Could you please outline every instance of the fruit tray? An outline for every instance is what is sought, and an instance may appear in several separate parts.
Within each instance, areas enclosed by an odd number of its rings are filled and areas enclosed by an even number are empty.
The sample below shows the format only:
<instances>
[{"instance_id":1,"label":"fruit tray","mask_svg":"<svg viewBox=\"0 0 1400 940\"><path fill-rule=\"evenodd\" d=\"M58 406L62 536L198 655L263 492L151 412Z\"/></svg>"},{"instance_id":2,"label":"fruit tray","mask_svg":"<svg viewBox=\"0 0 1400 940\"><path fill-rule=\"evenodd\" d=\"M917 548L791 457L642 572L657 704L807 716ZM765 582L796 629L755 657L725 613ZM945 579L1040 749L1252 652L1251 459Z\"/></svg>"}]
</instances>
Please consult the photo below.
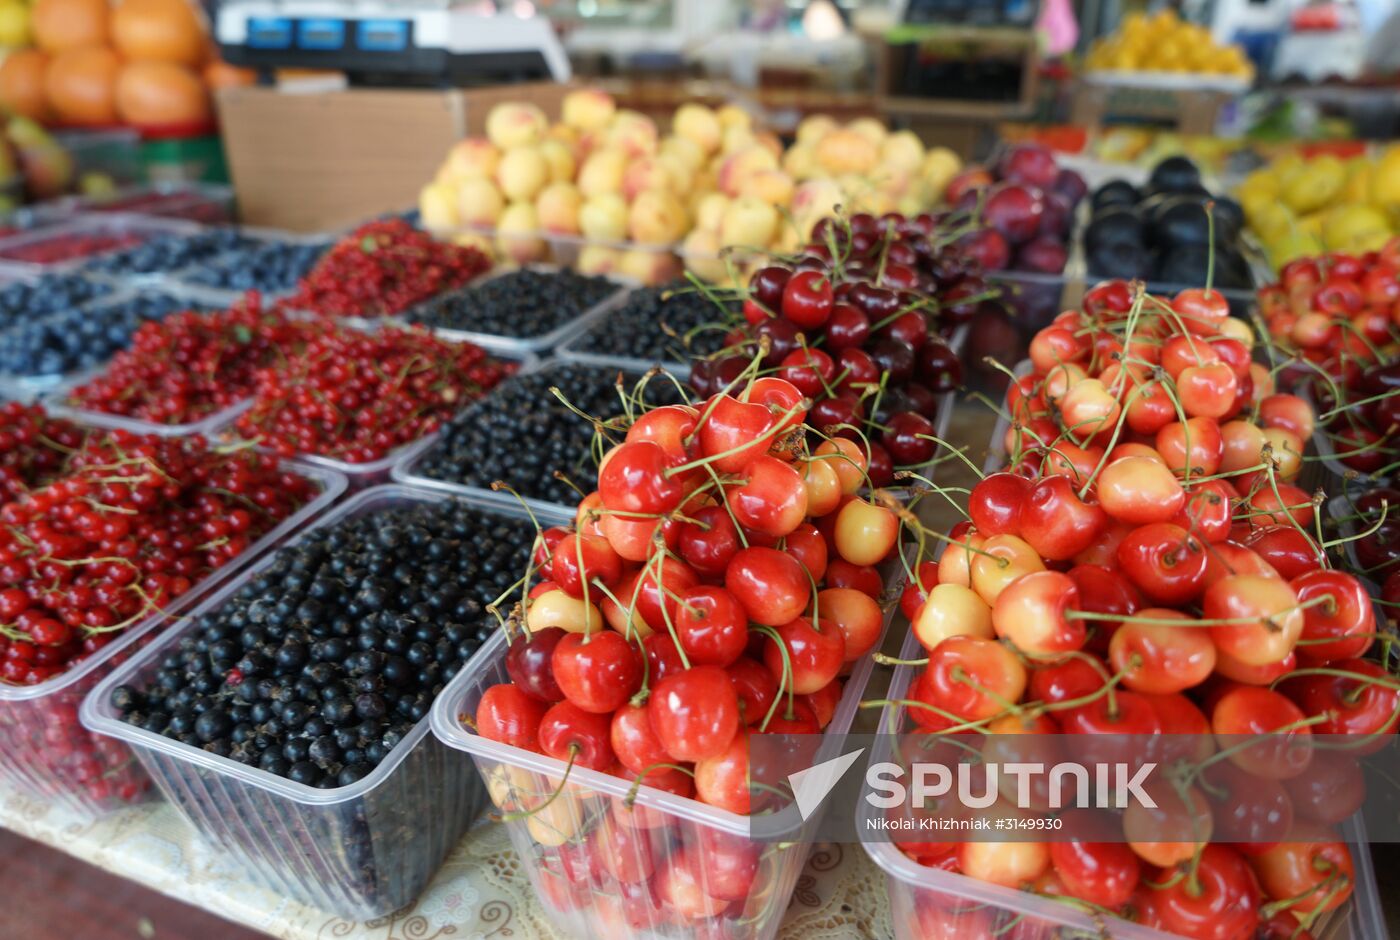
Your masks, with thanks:
<instances>
[{"instance_id":1,"label":"fruit tray","mask_svg":"<svg viewBox=\"0 0 1400 940\"><path fill-rule=\"evenodd\" d=\"M437 439L436 431L419 439L400 446L376 461L358 464L316 454L297 454L296 459L311 465L342 474L348 479L351 493L368 487L390 482L392 469L398 464L412 461ZM532 353L521 353L514 350L486 350L497 359L518 361L520 366L517 374L527 374L539 368L539 359ZM427 486L429 480L410 481L423 487L466 496L487 497L488 501L499 502L497 494L458 487ZM254 403L250 399L240 404L218 428L227 437L236 436L236 429L228 427ZM456 342L461 340L441 337L449 342Z\"/></svg>"},{"instance_id":2,"label":"fruit tray","mask_svg":"<svg viewBox=\"0 0 1400 940\"><path fill-rule=\"evenodd\" d=\"M722 915L694 921L693 930L680 926L646 880L626 883L609 873L595 873L591 887L585 874L573 875L585 841L579 831L606 816L617 826L625 819L642 844L634 843L623 859L654 858L657 879L667 870L667 856L679 851L693 853L749 851L750 818L649 787L640 787L630 808L624 805L633 785L622 778L575 766L558 798L534 817L505 821L512 842L545 913L561 936L651 939L725 937L734 940L770 940L776 934L808 855L811 834L825 813L825 806L803 824L792 805L782 811L783 841L763 845L756 861L756 875L741 898L734 893ZM547 795L560 788L566 764L553 758L483 738L464 727L458 716L475 714L480 698L488 687L509 680L504 663L508 639L499 632L441 694L432 710L432 732L449 747L471 755L493 798L505 803L520 794ZM826 733L836 738L849 731L874 665L869 654L854 665ZM695 877L697 892L720 894L710 870L700 870ZM898 604L891 604L875 647L879 649ZM813 760L813 765L836 755L824 745Z\"/></svg>"},{"instance_id":3,"label":"fruit tray","mask_svg":"<svg viewBox=\"0 0 1400 940\"><path fill-rule=\"evenodd\" d=\"M427 324L434 334L450 341L471 342L496 353L541 354L567 342L588 329L591 325L625 302L628 293L636 283L614 278L617 285L616 291L575 318L541 335L527 338L510 337L474 331L433 327ZM399 319L415 323L415 312L437 303L455 293L476 289L493 280L510 274L511 270L501 270L473 282L462 289L437 296L415 310L406 311ZM558 269L549 266L531 264L530 269L545 272Z\"/></svg>"},{"instance_id":4,"label":"fruit tray","mask_svg":"<svg viewBox=\"0 0 1400 940\"><path fill-rule=\"evenodd\" d=\"M49 414L100 427L125 430L141 434L154 434L167 437L198 435L210 438L233 422L252 405L252 398L240 401L223 410L212 413L197 421L173 425L159 424L125 416L105 413L69 406L64 400L67 392L99 373L93 369L55 388L42 398Z\"/></svg>"},{"instance_id":5,"label":"fruit tray","mask_svg":"<svg viewBox=\"0 0 1400 940\"><path fill-rule=\"evenodd\" d=\"M211 574L175 602L166 613L155 615L126 631L122 637L62 675L33 686L0 685L0 777L44 800L55 801L86 817L93 817L144 798L150 792L149 781L124 743L86 731L77 716L82 701L97 684L140 651L169 624L181 618L204 597L329 509L345 490L346 482L340 475L295 462L286 462L283 466L321 485L321 493L262 537L229 564Z\"/></svg>"},{"instance_id":6,"label":"fruit tray","mask_svg":"<svg viewBox=\"0 0 1400 940\"><path fill-rule=\"evenodd\" d=\"M394 911L415 899L486 802L486 794L467 757L436 741L425 716L369 775L348 786L325 789L308 786L122 722L109 697L121 685L145 686L152 680L166 654L173 649L188 626L170 631L105 679L83 702L81 717L88 729L129 744L163 794L206 840L241 861L251 879L289 898L350 920L368 920ZM449 497L402 486L384 486L359 493L301 530L288 544L298 542L307 533L352 518L424 502L437 503ZM190 614L190 620L215 609L274 560L271 555L206 597ZM513 520L525 520L525 513L494 505L481 507Z\"/></svg>"},{"instance_id":7,"label":"fruit tray","mask_svg":"<svg viewBox=\"0 0 1400 940\"><path fill-rule=\"evenodd\" d=\"M132 247L156 235L194 235L203 227L191 222L112 213L107 215L78 217L68 222L0 240L0 267L22 273L48 273L79 269L95 257ZM112 277L108 275L95 275L100 279Z\"/></svg>"},{"instance_id":8,"label":"fruit tray","mask_svg":"<svg viewBox=\"0 0 1400 940\"><path fill-rule=\"evenodd\" d=\"M920 940L928 936L980 938L993 935L992 923L1015 923L1014 936L1028 940L1055 940L1064 936L1112 937L1116 940L1168 940L1175 935L1127 922L1090 915L1050 899L919 864L904 855L891 841L865 842L865 852L885 872L895 940ZM1356 879L1353 899L1327 916L1312 935L1333 940L1370 940L1388 936L1363 827L1358 815L1342 827L1343 837L1352 848ZM905 696L916 667L905 665L896 666L887 696L893 703ZM903 706L885 705L878 728L905 727ZM892 735L881 734L869 757L871 764L890 759ZM916 635L911 632L906 638L899 658L907 660L925 655ZM868 802L862 801L862 821L876 811Z\"/></svg>"},{"instance_id":9,"label":"fruit tray","mask_svg":"<svg viewBox=\"0 0 1400 940\"><path fill-rule=\"evenodd\" d=\"M131 334L145 319L128 320L124 341L118 345L109 330L110 311L138 300L172 304L170 313L183 309L216 310L225 306L223 298L206 291L168 284L139 288L119 288L73 308L49 314L0 330L0 393L22 401L66 391L99 373L110 357L129 344ZM78 367L56 372L17 373L4 371L4 347L7 341L21 342L23 334L30 334L26 342L47 345L69 341L75 331L68 326L78 320L76 333L85 334L90 330L101 335L86 337L82 342L89 347L78 355L105 352L100 363L88 363Z\"/></svg>"}]
</instances>

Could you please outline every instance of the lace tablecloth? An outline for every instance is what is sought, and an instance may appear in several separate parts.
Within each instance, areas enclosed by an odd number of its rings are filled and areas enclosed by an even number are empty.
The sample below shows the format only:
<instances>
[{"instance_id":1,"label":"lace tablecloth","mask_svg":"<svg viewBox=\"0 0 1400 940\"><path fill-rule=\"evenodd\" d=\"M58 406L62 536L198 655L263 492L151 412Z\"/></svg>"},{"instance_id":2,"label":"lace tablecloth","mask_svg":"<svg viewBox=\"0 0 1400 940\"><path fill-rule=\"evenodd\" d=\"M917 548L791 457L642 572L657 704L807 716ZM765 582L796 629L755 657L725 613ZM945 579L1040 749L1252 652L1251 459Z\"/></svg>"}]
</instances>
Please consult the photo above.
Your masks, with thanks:
<instances>
[{"instance_id":1,"label":"lace tablecloth","mask_svg":"<svg viewBox=\"0 0 1400 940\"><path fill-rule=\"evenodd\" d=\"M435 940L448 937L472 940L569 940L549 929L503 828L482 822L468 833L415 905L391 916L364 923L347 921L295 903L248 883L234 864L201 840L172 807L160 801L133 807L91 823L9 789L0 789L0 826L63 851L110 872L138 882L177 899L284 940ZM883 877L857 845L819 845L814 848L791 902L780 936L784 940L867 940L891 936Z\"/></svg>"}]
</instances>

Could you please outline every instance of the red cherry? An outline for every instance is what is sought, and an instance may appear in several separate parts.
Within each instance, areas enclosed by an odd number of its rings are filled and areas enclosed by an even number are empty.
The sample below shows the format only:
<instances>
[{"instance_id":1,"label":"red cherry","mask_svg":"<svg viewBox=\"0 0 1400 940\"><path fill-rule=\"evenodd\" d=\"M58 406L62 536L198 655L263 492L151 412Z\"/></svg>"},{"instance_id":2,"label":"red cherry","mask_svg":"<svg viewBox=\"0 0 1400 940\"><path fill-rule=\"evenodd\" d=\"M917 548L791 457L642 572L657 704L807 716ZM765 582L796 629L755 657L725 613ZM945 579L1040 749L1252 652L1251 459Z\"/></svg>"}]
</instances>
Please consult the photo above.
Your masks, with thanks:
<instances>
[{"instance_id":1,"label":"red cherry","mask_svg":"<svg viewBox=\"0 0 1400 940\"><path fill-rule=\"evenodd\" d=\"M789 688L797 694L809 694L819 691L837 676L845 659L845 639L840 630L832 623L823 619L814 624L810 618L799 617L776 627L778 639L769 638L764 650L764 663L778 680L781 688Z\"/></svg>"},{"instance_id":2,"label":"red cherry","mask_svg":"<svg viewBox=\"0 0 1400 940\"><path fill-rule=\"evenodd\" d=\"M777 695L777 679L763 664L752 658L741 657L725 669L738 696L742 720L749 725L762 721Z\"/></svg>"},{"instance_id":3,"label":"red cherry","mask_svg":"<svg viewBox=\"0 0 1400 940\"><path fill-rule=\"evenodd\" d=\"M612 715L609 742L620 764L636 773L641 773L658 764L669 763L671 758L651 727L647 707L630 704L623 705Z\"/></svg>"},{"instance_id":4,"label":"red cherry","mask_svg":"<svg viewBox=\"0 0 1400 940\"><path fill-rule=\"evenodd\" d=\"M1167 887L1156 891L1154 906L1164 928L1175 933L1203 940L1237 940L1252 933L1259 921L1260 893L1249 867L1238 853L1222 845L1207 844L1202 850L1192 878L1183 878Z\"/></svg>"},{"instance_id":5,"label":"red cherry","mask_svg":"<svg viewBox=\"0 0 1400 940\"><path fill-rule=\"evenodd\" d=\"M490 740L532 751L539 751L538 728L548 706L513 684L503 683L487 688L478 703L475 719L477 733Z\"/></svg>"},{"instance_id":6,"label":"red cherry","mask_svg":"<svg viewBox=\"0 0 1400 940\"><path fill-rule=\"evenodd\" d=\"M784 287L781 306L783 316L803 330L812 330L821 327L830 316L834 305L833 288L830 280L825 274L814 271L799 271L790 278Z\"/></svg>"},{"instance_id":7,"label":"red cherry","mask_svg":"<svg viewBox=\"0 0 1400 940\"><path fill-rule=\"evenodd\" d=\"M1030 482L1025 478L1015 474L1002 472L989 475L974 487L968 501L968 510L974 526L981 535L988 537L1000 534L1019 534L1022 510L1030 489Z\"/></svg>"},{"instance_id":8,"label":"red cherry","mask_svg":"<svg viewBox=\"0 0 1400 940\"><path fill-rule=\"evenodd\" d=\"M1290 583L1296 592L1300 604L1304 605L1323 597L1329 599L1318 606L1308 606L1304 613L1304 626L1296 651L1299 658L1305 665L1320 665L1334 661L1359 657L1371 646L1376 626L1373 601L1361 583L1351 575L1334 570L1314 569L1293 578Z\"/></svg>"},{"instance_id":9,"label":"red cherry","mask_svg":"<svg viewBox=\"0 0 1400 940\"><path fill-rule=\"evenodd\" d=\"M552 656L553 674L567 700L586 712L609 713L620 707L641 687L642 669L637 653L620 634L607 630L590 634L570 634L559 641Z\"/></svg>"},{"instance_id":10,"label":"red cherry","mask_svg":"<svg viewBox=\"0 0 1400 940\"><path fill-rule=\"evenodd\" d=\"M690 669L666 678L654 686L647 707L652 728L668 753L677 761L695 761L717 756L728 746L739 727L739 699L725 671L715 666L695 666Z\"/></svg>"},{"instance_id":11,"label":"red cherry","mask_svg":"<svg viewBox=\"0 0 1400 940\"><path fill-rule=\"evenodd\" d=\"M692 514L694 521L682 523L678 534L677 550L685 562L702 575L713 576L722 574L741 546L739 535L732 519L724 506L711 506L701 507Z\"/></svg>"},{"instance_id":12,"label":"red cherry","mask_svg":"<svg viewBox=\"0 0 1400 940\"><path fill-rule=\"evenodd\" d=\"M787 553L770 548L750 547L736 553L725 572L725 587L745 608L749 620L775 627L793 620L805 610L811 598L811 585L808 574L797 560Z\"/></svg>"},{"instance_id":13,"label":"red cherry","mask_svg":"<svg viewBox=\"0 0 1400 940\"><path fill-rule=\"evenodd\" d=\"M1068 477L1056 475L1043 478L1029 486L1020 508L1019 533L1043 557L1053 560L1068 560L1088 548L1108 521L1106 515L1097 505L1081 501Z\"/></svg>"},{"instance_id":14,"label":"red cherry","mask_svg":"<svg viewBox=\"0 0 1400 940\"><path fill-rule=\"evenodd\" d=\"M567 700L551 706L541 719L539 727L540 752L562 761L573 760L576 765L596 770L609 770L616 761L611 744L611 723L609 715L586 711Z\"/></svg>"},{"instance_id":15,"label":"red cherry","mask_svg":"<svg viewBox=\"0 0 1400 940\"><path fill-rule=\"evenodd\" d=\"M740 657L746 649L748 640L748 620L744 607L727 591L716 586L702 585L684 591L677 607L676 632L682 648L693 665L728 666Z\"/></svg>"},{"instance_id":16,"label":"red cherry","mask_svg":"<svg viewBox=\"0 0 1400 940\"><path fill-rule=\"evenodd\" d=\"M769 456L759 456L750 461L744 472L744 483L727 489L726 500L738 523L746 528L774 538L780 538L792 532L805 518L807 511L807 491L800 474L790 464Z\"/></svg>"},{"instance_id":17,"label":"red cherry","mask_svg":"<svg viewBox=\"0 0 1400 940\"><path fill-rule=\"evenodd\" d=\"M667 476L671 464L666 451L653 441L637 441L621 444L610 453L599 474L599 491L608 509L620 512L655 514L667 513L679 506L686 494L684 483L680 476Z\"/></svg>"},{"instance_id":18,"label":"red cherry","mask_svg":"<svg viewBox=\"0 0 1400 940\"><path fill-rule=\"evenodd\" d=\"M1158 523L1139 527L1128 534L1118 547L1117 557L1124 573L1149 599L1158 604L1176 606L1187 602L1200 595L1204 587L1207 557L1203 545L1179 526L1168 523Z\"/></svg>"},{"instance_id":19,"label":"red cherry","mask_svg":"<svg viewBox=\"0 0 1400 940\"><path fill-rule=\"evenodd\" d=\"M623 560L604 537L582 536L571 533L559 541L554 548L550 573L559 588L572 597L583 598L585 583L598 583L611 588L620 580L623 572Z\"/></svg>"}]
</instances>

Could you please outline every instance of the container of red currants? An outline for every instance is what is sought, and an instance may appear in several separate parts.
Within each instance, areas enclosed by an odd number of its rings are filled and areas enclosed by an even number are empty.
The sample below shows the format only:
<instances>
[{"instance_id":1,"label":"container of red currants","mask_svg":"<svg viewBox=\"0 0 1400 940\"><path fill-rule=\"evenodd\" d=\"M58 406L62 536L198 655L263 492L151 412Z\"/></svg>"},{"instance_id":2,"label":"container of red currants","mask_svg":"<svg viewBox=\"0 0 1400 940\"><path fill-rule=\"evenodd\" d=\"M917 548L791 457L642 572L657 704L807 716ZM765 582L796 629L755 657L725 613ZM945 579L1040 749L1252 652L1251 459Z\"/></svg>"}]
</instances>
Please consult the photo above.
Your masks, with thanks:
<instances>
[{"instance_id":1,"label":"container of red currants","mask_svg":"<svg viewBox=\"0 0 1400 940\"><path fill-rule=\"evenodd\" d=\"M102 682L83 704L82 721L90 729L132 749L160 790L202 836L243 863L250 878L289 898L345 918L362 921L387 914L415 900L485 802L485 793L466 756L441 744L429 731L428 713L435 695L499 630L485 608L522 569L535 533L524 512L392 485L362 491L303 529L280 550L204 597L180 627L163 635ZM188 704L202 696L207 707L196 714Z\"/></svg>"},{"instance_id":2,"label":"container of red currants","mask_svg":"<svg viewBox=\"0 0 1400 940\"><path fill-rule=\"evenodd\" d=\"M338 474L296 463L284 463L281 468L312 483L316 495L163 610L127 628L104 646L73 663L72 667L34 684L12 684L0 679L0 776L40 799L54 802L90 818L142 799L150 792L150 781L125 743L87 731L77 717L82 701L95 686L173 624L178 623L202 597L228 581L251 562L324 513L345 490L346 480Z\"/></svg>"},{"instance_id":3,"label":"container of red currants","mask_svg":"<svg viewBox=\"0 0 1400 940\"><path fill-rule=\"evenodd\" d=\"M474 734L462 719L476 714L486 692L520 677L507 666L510 638L500 632L446 689L433 707L432 732L447 745L472 756L496 808L502 811L512 842L549 920L563 937L615 937L734 938L768 940L775 936L811 847L807 834L821 821L821 810L803 823L793 812L790 836L779 842L751 841L749 817L651 786L636 787L632 781ZM845 734L851 727L874 664L867 655L854 664L825 732L833 737ZM882 641L897 605L891 604L875 647ZM813 764L832 757L820 750ZM738 784L747 790L747 775Z\"/></svg>"}]
</instances>

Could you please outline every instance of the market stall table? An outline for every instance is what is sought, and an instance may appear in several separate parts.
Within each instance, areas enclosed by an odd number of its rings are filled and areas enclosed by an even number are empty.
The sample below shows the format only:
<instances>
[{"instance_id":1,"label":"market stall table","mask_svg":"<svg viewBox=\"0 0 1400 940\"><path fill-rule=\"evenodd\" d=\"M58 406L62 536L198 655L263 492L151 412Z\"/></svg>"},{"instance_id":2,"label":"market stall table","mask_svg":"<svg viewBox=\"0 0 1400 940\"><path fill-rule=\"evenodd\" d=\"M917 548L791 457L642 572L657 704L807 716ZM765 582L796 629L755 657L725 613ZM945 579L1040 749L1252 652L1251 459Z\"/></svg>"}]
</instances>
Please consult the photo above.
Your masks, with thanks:
<instances>
[{"instance_id":1,"label":"market stall table","mask_svg":"<svg viewBox=\"0 0 1400 940\"><path fill-rule=\"evenodd\" d=\"M0 786L0 827L50 846L114 874L282 940L436 940L440 938L564 940L548 927L503 827L480 821L448 858L440 872L414 905L387 917L357 924L296 903L247 882L235 864L198 838L168 803L152 801L91 822L55 806L47 806L11 789ZM856 845L815 845L795 892L779 936L781 940L868 940L892 935L883 876Z\"/></svg>"}]
</instances>

